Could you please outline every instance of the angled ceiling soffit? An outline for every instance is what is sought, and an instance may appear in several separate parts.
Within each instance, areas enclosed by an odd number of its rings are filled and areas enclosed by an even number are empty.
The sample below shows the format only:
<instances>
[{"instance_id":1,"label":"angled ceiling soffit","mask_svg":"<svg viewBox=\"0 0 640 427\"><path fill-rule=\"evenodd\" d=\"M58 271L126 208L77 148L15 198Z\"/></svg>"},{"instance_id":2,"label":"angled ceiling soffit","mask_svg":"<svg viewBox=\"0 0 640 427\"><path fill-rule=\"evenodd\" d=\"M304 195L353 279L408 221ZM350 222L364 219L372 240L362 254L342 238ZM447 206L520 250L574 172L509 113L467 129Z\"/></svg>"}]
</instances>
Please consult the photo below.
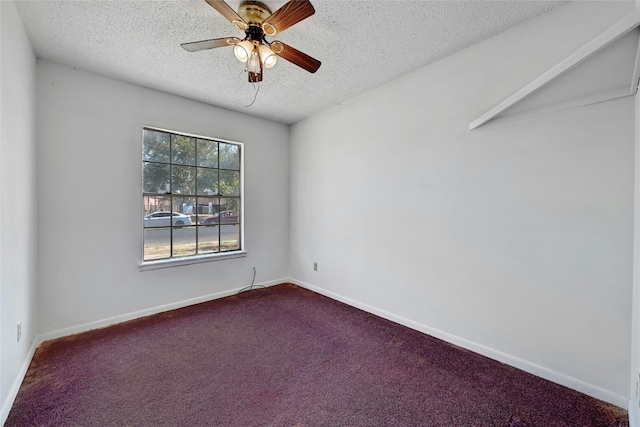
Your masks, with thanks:
<instances>
[{"instance_id":1,"label":"angled ceiling soffit","mask_svg":"<svg viewBox=\"0 0 640 427\"><path fill-rule=\"evenodd\" d=\"M514 120L615 99L636 94L640 75L640 9L636 9L537 78L491 109L469 124L469 130L475 129L492 120Z\"/></svg>"}]
</instances>

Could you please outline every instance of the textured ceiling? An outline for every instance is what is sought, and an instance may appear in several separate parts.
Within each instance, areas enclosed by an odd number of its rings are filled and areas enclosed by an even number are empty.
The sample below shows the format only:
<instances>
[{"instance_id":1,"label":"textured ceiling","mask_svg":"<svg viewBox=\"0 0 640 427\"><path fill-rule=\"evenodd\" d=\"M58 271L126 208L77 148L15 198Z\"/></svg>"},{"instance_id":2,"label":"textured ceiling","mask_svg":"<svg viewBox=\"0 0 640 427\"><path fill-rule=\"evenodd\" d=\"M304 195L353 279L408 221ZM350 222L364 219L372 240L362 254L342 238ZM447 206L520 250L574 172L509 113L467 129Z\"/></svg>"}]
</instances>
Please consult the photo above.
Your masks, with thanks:
<instances>
[{"instance_id":1,"label":"textured ceiling","mask_svg":"<svg viewBox=\"0 0 640 427\"><path fill-rule=\"evenodd\" d=\"M283 60L265 74L256 96L256 87L248 82L241 63L236 60L230 47L192 53L182 50L180 43L243 34L202 0L158 1L51 1L18 1L17 7L38 57L212 104L290 124L438 60L566 3L566 1L504 1L312 0L317 13L275 37L323 62L316 74L311 74ZM273 12L287 0L264 0ZM228 4L237 11L241 0L229 0Z\"/></svg>"}]
</instances>

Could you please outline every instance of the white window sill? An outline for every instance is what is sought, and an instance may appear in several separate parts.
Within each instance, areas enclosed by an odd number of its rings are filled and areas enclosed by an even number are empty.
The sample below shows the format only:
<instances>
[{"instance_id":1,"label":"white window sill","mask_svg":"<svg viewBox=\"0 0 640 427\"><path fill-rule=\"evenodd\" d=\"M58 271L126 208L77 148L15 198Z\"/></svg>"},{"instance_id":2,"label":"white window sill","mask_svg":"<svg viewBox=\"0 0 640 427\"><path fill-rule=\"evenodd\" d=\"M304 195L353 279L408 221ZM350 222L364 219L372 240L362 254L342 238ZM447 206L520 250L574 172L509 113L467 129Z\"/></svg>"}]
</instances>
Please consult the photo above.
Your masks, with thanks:
<instances>
[{"instance_id":1,"label":"white window sill","mask_svg":"<svg viewBox=\"0 0 640 427\"><path fill-rule=\"evenodd\" d=\"M246 257L247 251L234 251L224 253L203 255L180 258L158 260L156 261L147 261L139 263L139 270L143 271L174 267L209 262Z\"/></svg>"}]
</instances>

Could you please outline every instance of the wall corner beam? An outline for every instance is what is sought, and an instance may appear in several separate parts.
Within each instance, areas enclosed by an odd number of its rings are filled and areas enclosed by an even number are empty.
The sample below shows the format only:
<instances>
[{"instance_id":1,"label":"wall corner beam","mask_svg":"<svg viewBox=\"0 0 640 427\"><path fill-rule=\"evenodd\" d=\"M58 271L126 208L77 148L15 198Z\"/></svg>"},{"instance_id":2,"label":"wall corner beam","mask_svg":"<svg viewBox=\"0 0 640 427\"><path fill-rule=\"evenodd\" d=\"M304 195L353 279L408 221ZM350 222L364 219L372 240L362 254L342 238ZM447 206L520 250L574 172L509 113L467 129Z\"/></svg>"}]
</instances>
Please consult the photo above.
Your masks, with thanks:
<instances>
[{"instance_id":1,"label":"wall corner beam","mask_svg":"<svg viewBox=\"0 0 640 427\"><path fill-rule=\"evenodd\" d=\"M499 114L531 94L593 55L640 25L640 9L634 9L634 10L560 62L506 99L469 124L469 130L476 129L494 118Z\"/></svg>"}]
</instances>

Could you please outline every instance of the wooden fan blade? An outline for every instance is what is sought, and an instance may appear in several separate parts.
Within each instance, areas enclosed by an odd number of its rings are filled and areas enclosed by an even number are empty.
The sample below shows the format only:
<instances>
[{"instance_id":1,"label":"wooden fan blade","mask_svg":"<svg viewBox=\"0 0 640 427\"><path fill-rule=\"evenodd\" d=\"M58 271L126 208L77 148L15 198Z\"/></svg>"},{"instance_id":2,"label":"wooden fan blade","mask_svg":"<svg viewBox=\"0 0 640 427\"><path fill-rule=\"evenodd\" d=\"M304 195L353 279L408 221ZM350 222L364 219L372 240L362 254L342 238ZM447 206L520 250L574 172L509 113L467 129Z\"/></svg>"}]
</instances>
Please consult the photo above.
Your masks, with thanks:
<instances>
[{"instance_id":1,"label":"wooden fan blade","mask_svg":"<svg viewBox=\"0 0 640 427\"><path fill-rule=\"evenodd\" d=\"M238 44L241 40L236 37L228 37L226 38L222 38L207 40L186 43L180 44L184 49L190 52L194 52L204 50L233 45Z\"/></svg>"},{"instance_id":2,"label":"wooden fan blade","mask_svg":"<svg viewBox=\"0 0 640 427\"><path fill-rule=\"evenodd\" d=\"M236 24L236 22L242 23L246 30L247 25L243 18L226 3L222 0L205 0L210 6L217 10L220 14L239 28L241 27Z\"/></svg>"},{"instance_id":3,"label":"wooden fan blade","mask_svg":"<svg viewBox=\"0 0 640 427\"><path fill-rule=\"evenodd\" d=\"M298 50L286 44L279 41L275 41L271 43L272 49L276 55L314 74L319 69L321 62Z\"/></svg>"},{"instance_id":4,"label":"wooden fan blade","mask_svg":"<svg viewBox=\"0 0 640 427\"><path fill-rule=\"evenodd\" d=\"M309 0L290 0L290 1L277 10L262 23L262 27L264 31L268 36L272 36L311 16L316 12Z\"/></svg>"}]
</instances>

